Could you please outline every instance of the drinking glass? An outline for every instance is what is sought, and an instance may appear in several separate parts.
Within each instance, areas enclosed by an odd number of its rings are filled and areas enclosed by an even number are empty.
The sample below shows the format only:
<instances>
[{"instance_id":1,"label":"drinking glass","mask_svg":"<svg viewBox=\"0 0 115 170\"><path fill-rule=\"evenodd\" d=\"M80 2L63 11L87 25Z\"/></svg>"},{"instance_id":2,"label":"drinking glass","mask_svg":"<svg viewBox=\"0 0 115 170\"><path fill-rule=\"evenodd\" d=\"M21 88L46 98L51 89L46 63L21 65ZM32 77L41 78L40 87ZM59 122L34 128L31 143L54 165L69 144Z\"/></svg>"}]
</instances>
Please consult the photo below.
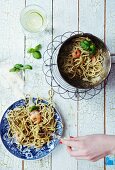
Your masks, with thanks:
<instances>
[{"instance_id":1,"label":"drinking glass","mask_svg":"<svg viewBox=\"0 0 115 170\"><path fill-rule=\"evenodd\" d=\"M35 35L40 33L40 32L44 31L47 26L47 17L44 9L37 5L30 5L26 7L21 11L20 18L20 22L24 31L24 33L35 34Z\"/></svg>"}]
</instances>

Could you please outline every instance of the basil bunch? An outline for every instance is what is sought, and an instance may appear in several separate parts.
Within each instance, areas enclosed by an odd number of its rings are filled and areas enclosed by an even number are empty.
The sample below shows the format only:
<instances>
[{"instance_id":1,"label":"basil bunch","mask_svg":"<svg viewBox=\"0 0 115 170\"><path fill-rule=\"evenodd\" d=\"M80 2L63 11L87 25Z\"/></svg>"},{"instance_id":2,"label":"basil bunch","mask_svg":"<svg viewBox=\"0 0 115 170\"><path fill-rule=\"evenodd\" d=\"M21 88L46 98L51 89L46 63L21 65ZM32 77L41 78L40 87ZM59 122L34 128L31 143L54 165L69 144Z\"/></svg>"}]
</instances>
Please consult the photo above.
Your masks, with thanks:
<instances>
[{"instance_id":1,"label":"basil bunch","mask_svg":"<svg viewBox=\"0 0 115 170\"><path fill-rule=\"evenodd\" d=\"M29 48L27 52L31 54L32 54L35 59L40 59L42 56L40 51L42 47L40 43L39 45L38 45L34 48Z\"/></svg>"},{"instance_id":2,"label":"basil bunch","mask_svg":"<svg viewBox=\"0 0 115 170\"><path fill-rule=\"evenodd\" d=\"M40 59L42 56L40 51L42 47L41 44L39 44L34 48L29 48L27 52L31 54L32 54L35 59ZM9 70L11 72L18 72L28 70L32 70L32 66L30 65L16 64L15 63L14 67Z\"/></svg>"},{"instance_id":3,"label":"basil bunch","mask_svg":"<svg viewBox=\"0 0 115 170\"><path fill-rule=\"evenodd\" d=\"M35 110L39 110L39 107L35 105L30 107L29 108L30 113L31 112Z\"/></svg>"},{"instance_id":4,"label":"basil bunch","mask_svg":"<svg viewBox=\"0 0 115 170\"><path fill-rule=\"evenodd\" d=\"M84 50L89 51L90 54L95 54L96 52L96 46L90 41L92 40L86 40L88 39L81 41L80 45Z\"/></svg>"},{"instance_id":5,"label":"basil bunch","mask_svg":"<svg viewBox=\"0 0 115 170\"><path fill-rule=\"evenodd\" d=\"M30 65L25 65L19 64L15 64L14 67L9 70L11 72L18 72L28 70L32 70L32 66Z\"/></svg>"}]
</instances>

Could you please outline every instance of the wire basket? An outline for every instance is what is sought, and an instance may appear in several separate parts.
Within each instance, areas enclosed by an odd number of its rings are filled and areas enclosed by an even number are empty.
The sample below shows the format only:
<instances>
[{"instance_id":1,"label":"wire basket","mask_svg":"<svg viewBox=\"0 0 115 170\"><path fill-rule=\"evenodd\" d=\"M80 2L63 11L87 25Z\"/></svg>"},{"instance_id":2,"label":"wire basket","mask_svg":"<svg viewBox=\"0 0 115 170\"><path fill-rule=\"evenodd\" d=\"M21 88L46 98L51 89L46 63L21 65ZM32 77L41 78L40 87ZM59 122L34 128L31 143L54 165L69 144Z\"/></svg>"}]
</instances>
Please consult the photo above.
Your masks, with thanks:
<instances>
[{"instance_id":1,"label":"wire basket","mask_svg":"<svg viewBox=\"0 0 115 170\"><path fill-rule=\"evenodd\" d=\"M46 82L53 88L54 92L55 92L65 99L70 99L75 100L75 101L84 99L87 100L92 98L98 94L100 93L104 86L107 82L107 79L102 83L98 86L90 89L79 89L74 87L70 85L64 80L60 74L59 70L58 69L57 62L57 58L59 50L64 41L68 39L70 37L74 35L82 32L75 31L73 32L67 32L62 35L60 35L56 37L52 40L47 47L47 49L44 54L43 59L43 71L45 75Z\"/></svg>"}]
</instances>

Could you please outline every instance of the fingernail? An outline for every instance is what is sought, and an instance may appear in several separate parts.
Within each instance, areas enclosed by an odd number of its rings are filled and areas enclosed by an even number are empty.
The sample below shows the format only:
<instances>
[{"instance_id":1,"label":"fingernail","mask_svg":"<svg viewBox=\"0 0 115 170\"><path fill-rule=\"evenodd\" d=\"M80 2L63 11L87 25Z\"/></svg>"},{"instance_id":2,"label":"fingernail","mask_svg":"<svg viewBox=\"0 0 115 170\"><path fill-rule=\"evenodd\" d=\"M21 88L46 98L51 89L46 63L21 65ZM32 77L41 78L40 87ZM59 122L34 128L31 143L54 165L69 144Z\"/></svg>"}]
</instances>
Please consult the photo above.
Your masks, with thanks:
<instances>
[{"instance_id":1,"label":"fingernail","mask_svg":"<svg viewBox=\"0 0 115 170\"><path fill-rule=\"evenodd\" d=\"M72 136L70 136L70 138L75 138Z\"/></svg>"},{"instance_id":2,"label":"fingernail","mask_svg":"<svg viewBox=\"0 0 115 170\"><path fill-rule=\"evenodd\" d=\"M58 142L61 144L62 144L62 141Z\"/></svg>"}]
</instances>

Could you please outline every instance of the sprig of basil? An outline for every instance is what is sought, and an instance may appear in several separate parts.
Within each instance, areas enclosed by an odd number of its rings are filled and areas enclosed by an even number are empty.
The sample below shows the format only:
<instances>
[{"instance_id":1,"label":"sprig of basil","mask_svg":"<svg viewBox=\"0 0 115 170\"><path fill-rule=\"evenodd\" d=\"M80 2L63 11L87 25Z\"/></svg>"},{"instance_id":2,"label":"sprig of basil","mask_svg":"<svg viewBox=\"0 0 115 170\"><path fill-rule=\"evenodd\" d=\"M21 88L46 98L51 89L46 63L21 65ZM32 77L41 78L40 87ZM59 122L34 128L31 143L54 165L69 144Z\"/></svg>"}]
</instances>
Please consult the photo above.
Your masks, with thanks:
<instances>
[{"instance_id":1,"label":"sprig of basil","mask_svg":"<svg viewBox=\"0 0 115 170\"><path fill-rule=\"evenodd\" d=\"M27 52L31 54L32 54L35 59L39 59L42 58L41 52L40 51L42 47L42 46L43 45L39 44L34 48L29 48Z\"/></svg>"},{"instance_id":2,"label":"sprig of basil","mask_svg":"<svg viewBox=\"0 0 115 170\"><path fill-rule=\"evenodd\" d=\"M36 59L40 59L41 58L41 54L38 50L38 52L34 52L33 55L34 58Z\"/></svg>"},{"instance_id":3,"label":"sprig of basil","mask_svg":"<svg viewBox=\"0 0 115 170\"><path fill-rule=\"evenodd\" d=\"M81 41L80 45L84 50L89 51L90 54L95 54L96 52L96 48L95 44L94 44L89 40L85 40Z\"/></svg>"},{"instance_id":4,"label":"sprig of basil","mask_svg":"<svg viewBox=\"0 0 115 170\"><path fill-rule=\"evenodd\" d=\"M9 70L9 72L17 72L24 71L28 69L28 70L32 70L32 66L30 65L25 65L19 64L15 64L14 67Z\"/></svg>"},{"instance_id":5,"label":"sprig of basil","mask_svg":"<svg viewBox=\"0 0 115 170\"><path fill-rule=\"evenodd\" d=\"M39 44L35 47L36 52L37 51L41 50L42 46L43 45Z\"/></svg>"},{"instance_id":6,"label":"sprig of basil","mask_svg":"<svg viewBox=\"0 0 115 170\"><path fill-rule=\"evenodd\" d=\"M19 69L18 69L14 67L10 69L9 72L19 72L21 70Z\"/></svg>"},{"instance_id":7,"label":"sprig of basil","mask_svg":"<svg viewBox=\"0 0 115 170\"><path fill-rule=\"evenodd\" d=\"M23 65L23 70L28 70L26 69L31 70L32 70L32 66L30 65L25 65L24 67Z\"/></svg>"},{"instance_id":8,"label":"sprig of basil","mask_svg":"<svg viewBox=\"0 0 115 170\"><path fill-rule=\"evenodd\" d=\"M39 107L35 105L30 107L29 108L30 113L31 112L35 110L39 110Z\"/></svg>"},{"instance_id":9,"label":"sprig of basil","mask_svg":"<svg viewBox=\"0 0 115 170\"><path fill-rule=\"evenodd\" d=\"M42 47L41 43L40 45L39 43L36 47L35 45L35 48L29 48L27 52L31 54L32 54L35 59L39 59L42 58L41 52L40 51ZM9 72L18 72L28 70L32 70L33 69L31 65L16 64L15 64L14 67L9 70Z\"/></svg>"},{"instance_id":10,"label":"sprig of basil","mask_svg":"<svg viewBox=\"0 0 115 170\"><path fill-rule=\"evenodd\" d=\"M34 50L36 49L30 48L27 50L28 53L32 53L36 51Z\"/></svg>"}]
</instances>

